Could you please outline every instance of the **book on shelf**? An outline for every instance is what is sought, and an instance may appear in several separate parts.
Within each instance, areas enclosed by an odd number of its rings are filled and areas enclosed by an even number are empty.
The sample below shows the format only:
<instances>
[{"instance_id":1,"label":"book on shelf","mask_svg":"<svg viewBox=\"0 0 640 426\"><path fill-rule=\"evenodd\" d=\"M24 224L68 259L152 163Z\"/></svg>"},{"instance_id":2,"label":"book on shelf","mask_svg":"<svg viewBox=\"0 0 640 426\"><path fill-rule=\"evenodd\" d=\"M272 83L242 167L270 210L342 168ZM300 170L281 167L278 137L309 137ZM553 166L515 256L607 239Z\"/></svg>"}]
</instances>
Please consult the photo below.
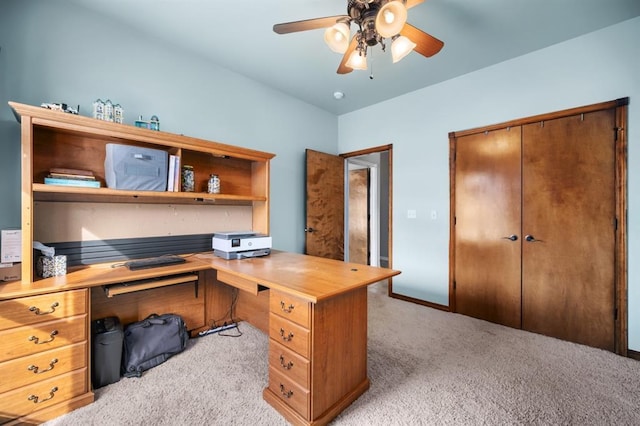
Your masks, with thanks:
<instances>
[{"instance_id":1,"label":"book on shelf","mask_svg":"<svg viewBox=\"0 0 640 426\"><path fill-rule=\"evenodd\" d=\"M83 180L94 181L96 180L95 176L83 175L68 174L60 173L52 173L54 172L50 173L48 177L52 178L65 179Z\"/></svg>"},{"instance_id":2,"label":"book on shelf","mask_svg":"<svg viewBox=\"0 0 640 426\"><path fill-rule=\"evenodd\" d=\"M181 169L181 159L178 155L175 158L175 162L174 185L174 192L178 192L179 190L180 183Z\"/></svg>"},{"instance_id":3,"label":"book on shelf","mask_svg":"<svg viewBox=\"0 0 640 426\"><path fill-rule=\"evenodd\" d=\"M68 175L75 176L90 177L94 177L94 173L89 170L78 169L66 168L52 168L48 171L52 174Z\"/></svg>"},{"instance_id":4,"label":"book on shelf","mask_svg":"<svg viewBox=\"0 0 640 426\"><path fill-rule=\"evenodd\" d=\"M180 163L180 157L176 155L169 155L169 165L167 177L167 192L175 192L179 191Z\"/></svg>"},{"instance_id":5,"label":"book on shelf","mask_svg":"<svg viewBox=\"0 0 640 426\"><path fill-rule=\"evenodd\" d=\"M48 185L74 186L79 187L83 187L100 188L100 182L97 180L70 179L49 177L44 178L44 183Z\"/></svg>"},{"instance_id":6,"label":"book on shelf","mask_svg":"<svg viewBox=\"0 0 640 426\"><path fill-rule=\"evenodd\" d=\"M174 190L174 180L175 166L174 155L169 155L168 167L167 180L167 191L169 192L173 192Z\"/></svg>"}]
</instances>

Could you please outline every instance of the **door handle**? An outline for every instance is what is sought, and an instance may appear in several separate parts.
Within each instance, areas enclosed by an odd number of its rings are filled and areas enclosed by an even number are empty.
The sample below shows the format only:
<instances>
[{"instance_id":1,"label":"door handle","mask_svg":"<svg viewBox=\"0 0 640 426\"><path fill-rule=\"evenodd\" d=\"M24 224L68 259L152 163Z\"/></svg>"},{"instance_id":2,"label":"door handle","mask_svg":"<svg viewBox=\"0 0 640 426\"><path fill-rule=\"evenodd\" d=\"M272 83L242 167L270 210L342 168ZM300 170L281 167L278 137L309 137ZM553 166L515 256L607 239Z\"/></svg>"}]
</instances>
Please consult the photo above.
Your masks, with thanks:
<instances>
[{"instance_id":1,"label":"door handle","mask_svg":"<svg viewBox=\"0 0 640 426\"><path fill-rule=\"evenodd\" d=\"M507 237L502 237L502 239L507 239L511 241L516 241L518 240L518 236L514 234L511 235Z\"/></svg>"},{"instance_id":2,"label":"door handle","mask_svg":"<svg viewBox=\"0 0 640 426\"><path fill-rule=\"evenodd\" d=\"M543 242L543 240L536 239L534 236L530 235L526 235L525 238L526 241L529 242Z\"/></svg>"},{"instance_id":3,"label":"door handle","mask_svg":"<svg viewBox=\"0 0 640 426\"><path fill-rule=\"evenodd\" d=\"M309 227L305 227L304 230L306 232L311 233L315 231L313 228Z\"/></svg>"}]
</instances>

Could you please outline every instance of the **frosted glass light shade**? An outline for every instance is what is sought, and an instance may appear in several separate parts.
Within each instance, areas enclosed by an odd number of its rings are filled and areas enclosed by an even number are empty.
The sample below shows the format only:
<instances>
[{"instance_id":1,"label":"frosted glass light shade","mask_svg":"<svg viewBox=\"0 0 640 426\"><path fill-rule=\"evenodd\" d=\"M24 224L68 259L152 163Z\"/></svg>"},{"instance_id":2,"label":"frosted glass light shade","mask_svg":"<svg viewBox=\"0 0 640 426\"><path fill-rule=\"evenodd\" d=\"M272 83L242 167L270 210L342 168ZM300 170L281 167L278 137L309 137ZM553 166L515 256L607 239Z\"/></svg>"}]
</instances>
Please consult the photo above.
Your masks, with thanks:
<instances>
[{"instance_id":1,"label":"frosted glass light shade","mask_svg":"<svg viewBox=\"0 0 640 426\"><path fill-rule=\"evenodd\" d=\"M349 37L350 33L349 28L345 23L340 22L330 27L325 30L324 38L325 42L329 47L332 51L343 54L345 53L348 47L349 43Z\"/></svg>"},{"instance_id":2,"label":"frosted glass light shade","mask_svg":"<svg viewBox=\"0 0 640 426\"><path fill-rule=\"evenodd\" d=\"M404 36L397 36L393 41L391 47L392 60L394 64L395 63L401 60L413 50L417 45L408 38Z\"/></svg>"},{"instance_id":3,"label":"frosted glass light shade","mask_svg":"<svg viewBox=\"0 0 640 426\"><path fill-rule=\"evenodd\" d=\"M407 9L401 1L397 0L393 0L388 2L379 10L375 20L375 27L378 33L384 38L388 38L400 33L407 20Z\"/></svg>"},{"instance_id":4,"label":"frosted glass light shade","mask_svg":"<svg viewBox=\"0 0 640 426\"><path fill-rule=\"evenodd\" d=\"M363 53L362 56L358 50L354 50L350 55L349 58L345 64L346 66L355 70L366 70L367 68L366 56Z\"/></svg>"}]
</instances>

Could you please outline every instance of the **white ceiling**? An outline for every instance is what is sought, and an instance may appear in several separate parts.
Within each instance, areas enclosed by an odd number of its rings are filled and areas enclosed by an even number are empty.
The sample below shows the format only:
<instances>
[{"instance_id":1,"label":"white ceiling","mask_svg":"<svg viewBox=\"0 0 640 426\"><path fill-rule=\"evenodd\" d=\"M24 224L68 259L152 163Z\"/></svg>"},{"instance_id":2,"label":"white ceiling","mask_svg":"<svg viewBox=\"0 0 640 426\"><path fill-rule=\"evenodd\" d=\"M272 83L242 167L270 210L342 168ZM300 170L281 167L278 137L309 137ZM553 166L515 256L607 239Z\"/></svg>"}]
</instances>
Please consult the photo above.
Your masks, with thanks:
<instances>
[{"instance_id":1,"label":"white ceiling","mask_svg":"<svg viewBox=\"0 0 640 426\"><path fill-rule=\"evenodd\" d=\"M323 42L323 29L280 35L272 31L273 24L347 13L347 0L71 0L76 3L131 26L160 40L209 58L212 62L338 115L355 110L561 42L640 15L640 0L429 0L409 10L408 22L446 43L441 52L429 59L413 52L397 64L392 64L389 47L384 54L377 45L369 57L370 69L340 76L336 72L342 55L331 52ZM332 96L335 91L344 92L344 98L338 101Z\"/></svg>"}]
</instances>

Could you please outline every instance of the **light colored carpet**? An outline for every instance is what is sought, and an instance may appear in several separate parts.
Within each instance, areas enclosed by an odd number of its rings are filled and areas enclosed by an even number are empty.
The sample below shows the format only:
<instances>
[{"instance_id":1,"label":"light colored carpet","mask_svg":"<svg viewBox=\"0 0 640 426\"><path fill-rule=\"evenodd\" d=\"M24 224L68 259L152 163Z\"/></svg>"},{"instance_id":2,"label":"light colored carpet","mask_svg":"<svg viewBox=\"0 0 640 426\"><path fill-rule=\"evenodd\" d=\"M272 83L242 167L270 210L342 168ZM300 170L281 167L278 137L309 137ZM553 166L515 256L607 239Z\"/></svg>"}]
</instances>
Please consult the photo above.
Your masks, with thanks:
<instances>
[{"instance_id":1,"label":"light colored carpet","mask_svg":"<svg viewBox=\"0 0 640 426\"><path fill-rule=\"evenodd\" d=\"M386 285L378 284L369 289L369 353L368 364L371 388L333 421L336 425L640 425L640 362L603 351L393 299L386 297ZM96 390L96 402L52 421L46 425L287 425L282 417L261 398L268 379L267 366L268 337L248 324L241 323L242 337L235 338L213 335L191 340L186 350L138 378L126 379Z\"/></svg>"}]
</instances>

